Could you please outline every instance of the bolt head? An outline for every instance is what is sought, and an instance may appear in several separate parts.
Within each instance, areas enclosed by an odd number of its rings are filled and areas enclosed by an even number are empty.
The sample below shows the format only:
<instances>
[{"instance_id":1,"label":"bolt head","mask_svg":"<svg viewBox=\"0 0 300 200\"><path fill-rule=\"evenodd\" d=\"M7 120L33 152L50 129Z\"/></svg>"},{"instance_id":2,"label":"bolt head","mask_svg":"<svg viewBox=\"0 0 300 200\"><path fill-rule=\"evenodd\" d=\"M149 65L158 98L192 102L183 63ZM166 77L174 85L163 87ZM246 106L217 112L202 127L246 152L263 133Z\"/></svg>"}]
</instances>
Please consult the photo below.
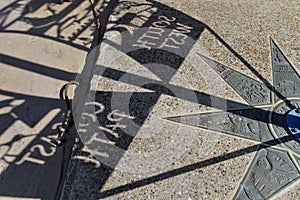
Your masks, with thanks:
<instances>
[{"instance_id":1,"label":"bolt head","mask_svg":"<svg viewBox=\"0 0 300 200\"><path fill-rule=\"evenodd\" d=\"M293 129L292 130L292 131L297 133L298 131L299 133L299 128L295 128Z\"/></svg>"}]
</instances>

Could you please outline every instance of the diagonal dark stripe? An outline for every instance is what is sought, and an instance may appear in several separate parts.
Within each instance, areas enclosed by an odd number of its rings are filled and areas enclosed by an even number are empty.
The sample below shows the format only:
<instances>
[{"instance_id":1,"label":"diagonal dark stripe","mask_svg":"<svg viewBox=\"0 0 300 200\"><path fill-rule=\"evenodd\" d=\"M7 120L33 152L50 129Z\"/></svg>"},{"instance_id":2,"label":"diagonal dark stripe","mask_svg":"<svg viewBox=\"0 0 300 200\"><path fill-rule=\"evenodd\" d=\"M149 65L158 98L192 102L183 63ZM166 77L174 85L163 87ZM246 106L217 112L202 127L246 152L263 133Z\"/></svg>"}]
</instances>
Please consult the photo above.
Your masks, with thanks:
<instances>
[{"instance_id":1,"label":"diagonal dark stripe","mask_svg":"<svg viewBox=\"0 0 300 200\"><path fill-rule=\"evenodd\" d=\"M57 79L68 81L72 80L76 77L77 73L68 72L63 70L58 69L54 69L50 67L32 62L31 61L27 61L23 59L13 57L8 55L0 54L0 62L17 68L29 71L43 75Z\"/></svg>"}]
</instances>

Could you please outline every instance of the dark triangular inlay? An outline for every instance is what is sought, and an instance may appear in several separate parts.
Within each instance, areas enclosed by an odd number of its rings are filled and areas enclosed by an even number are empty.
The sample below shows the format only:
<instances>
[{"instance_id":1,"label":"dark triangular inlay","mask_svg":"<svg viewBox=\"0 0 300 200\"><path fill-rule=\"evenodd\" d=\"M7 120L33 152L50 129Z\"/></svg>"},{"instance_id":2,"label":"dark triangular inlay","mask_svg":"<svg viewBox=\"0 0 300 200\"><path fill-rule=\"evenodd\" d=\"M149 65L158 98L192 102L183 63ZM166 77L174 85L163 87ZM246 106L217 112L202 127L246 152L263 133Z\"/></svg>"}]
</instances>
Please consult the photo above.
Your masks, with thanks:
<instances>
[{"instance_id":1,"label":"dark triangular inlay","mask_svg":"<svg viewBox=\"0 0 300 200\"><path fill-rule=\"evenodd\" d=\"M271 103L271 93L267 86L262 83L242 74L239 72L228 67L209 58L199 54L203 60L227 82L233 89L237 91L239 95L245 99L250 105L263 105Z\"/></svg>"},{"instance_id":2,"label":"dark triangular inlay","mask_svg":"<svg viewBox=\"0 0 300 200\"><path fill-rule=\"evenodd\" d=\"M239 187L238 190L233 199L237 200L240 199L246 200L255 199L268 199L272 197L294 182L299 178L299 173L290 157L287 152L270 147L268 148L263 147L262 149L258 151L247 173Z\"/></svg>"},{"instance_id":3,"label":"dark triangular inlay","mask_svg":"<svg viewBox=\"0 0 300 200\"><path fill-rule=\"evenodd\" d=\"M275 89L275 100L291 97L299 97L300 95L300 78L296 71L291 64L277 45L272 39L270 39L272 64L273 76L273 82Z\"/></svg>"},{"instance_id":4,"label":"dark triangular inlay","mask_svg":"<svg viewBox=\"0 0 300 200\"><path fill-rule=\"evenodd\" d=\"M211 130L225 133L241 137L263 142L273 139L266 122L268 117L269 116L265 115L264 116L265 110L258 108L248 109L229 111L196 114L183 116L169 117L166 119L176 122L185 124L199 127ZM254 120L256 117L262 119L261 121ZM244 117L246 116L252 116L250 117Z\"/></svg>"}]
</instances>

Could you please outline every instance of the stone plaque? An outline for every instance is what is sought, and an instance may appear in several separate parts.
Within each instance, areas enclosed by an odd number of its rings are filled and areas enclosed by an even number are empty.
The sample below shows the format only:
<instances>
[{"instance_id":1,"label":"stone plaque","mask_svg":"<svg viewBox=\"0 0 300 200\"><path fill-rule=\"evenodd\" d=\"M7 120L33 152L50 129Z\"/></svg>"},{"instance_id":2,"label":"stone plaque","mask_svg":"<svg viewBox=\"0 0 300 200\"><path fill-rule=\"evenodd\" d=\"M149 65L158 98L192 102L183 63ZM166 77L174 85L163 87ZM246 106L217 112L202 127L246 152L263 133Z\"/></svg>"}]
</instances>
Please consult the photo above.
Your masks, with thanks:
<instances>
[{"instance_id":1,"label":"stone plaque","mask_svg":"<svg viewBox=\"0 0 300 200\"><path fill-rule=\"evenodd\" d=\"M291 64L287 59L286 57L278 47L275 42L271 39L271 54L272 60L273 80L275 89L274 94L275 92L275 100L282 99L286 97L299 97L300 95L300 78Z\"/></svg>"},{"instance_id":2,"label":"stone plaque","mask_svg":"<svg viewBox=\"0 0 300 200\"><path fill-rule=\"evenodd\" d=\"M271 91L264 84L249 77L241 73L226 66L211 59L202 55L200 55L203 60L219 75L235 90L250 104L253 105L260 105L269 104L271 101Z\"/></svg>"},{"instance_id":3,"label":"stone plaque","mask_svg":"<svg viewBox=\"0 0 300 200\"><path fill-rule=\"evenodd\" d=\"M261 150L258 151L244 179L239 187L239 189L234 199L239 200L252 200L267 199L273 196L280 190L293 182L299 178L299 172L296 168L295 165L286 151L284 151L272 148L271 147L267 148L263 146Z\"/></svg>"},{"instance_id":4,"label":"stone plaque","mask_svg":"<svg viewBox=\"0 0 300 200\"><path fill-rule=\"evenodd\" d=\"M234 110L225 112L209 113L204 113L193 115L166 118L173 121L203 128L215 131L234 135L258 141L267 141L273 138L268 128L267 119L268 121L268 115L266 115L267 111L260 109L246 109L242 110ZM261 118L262 121L257 121L256 118ZM261 117L264 116L264 119Z\"/></svg>"}]
</instances>

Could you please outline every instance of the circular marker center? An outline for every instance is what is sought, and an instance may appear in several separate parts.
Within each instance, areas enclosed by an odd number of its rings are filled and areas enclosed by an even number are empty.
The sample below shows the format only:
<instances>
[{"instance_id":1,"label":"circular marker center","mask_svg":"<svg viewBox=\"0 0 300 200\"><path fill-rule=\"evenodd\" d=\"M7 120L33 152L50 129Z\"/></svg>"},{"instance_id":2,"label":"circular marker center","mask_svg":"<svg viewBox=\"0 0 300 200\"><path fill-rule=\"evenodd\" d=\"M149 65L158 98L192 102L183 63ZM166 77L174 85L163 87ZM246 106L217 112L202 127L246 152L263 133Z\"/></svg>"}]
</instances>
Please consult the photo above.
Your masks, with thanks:
<instances>
[{"instance_id":1,"label":"circular marker center","mask_svg":"<svg viewBox=\"0 0 300 200\"><path fill-rule=\"evenodd\" d=\"M299 143L300 141L300 108L299 108L289 111L288 113L285 120L285 124L286 128L290 134L291 134L297 139Z\"/></svg>"}]
</instances>

